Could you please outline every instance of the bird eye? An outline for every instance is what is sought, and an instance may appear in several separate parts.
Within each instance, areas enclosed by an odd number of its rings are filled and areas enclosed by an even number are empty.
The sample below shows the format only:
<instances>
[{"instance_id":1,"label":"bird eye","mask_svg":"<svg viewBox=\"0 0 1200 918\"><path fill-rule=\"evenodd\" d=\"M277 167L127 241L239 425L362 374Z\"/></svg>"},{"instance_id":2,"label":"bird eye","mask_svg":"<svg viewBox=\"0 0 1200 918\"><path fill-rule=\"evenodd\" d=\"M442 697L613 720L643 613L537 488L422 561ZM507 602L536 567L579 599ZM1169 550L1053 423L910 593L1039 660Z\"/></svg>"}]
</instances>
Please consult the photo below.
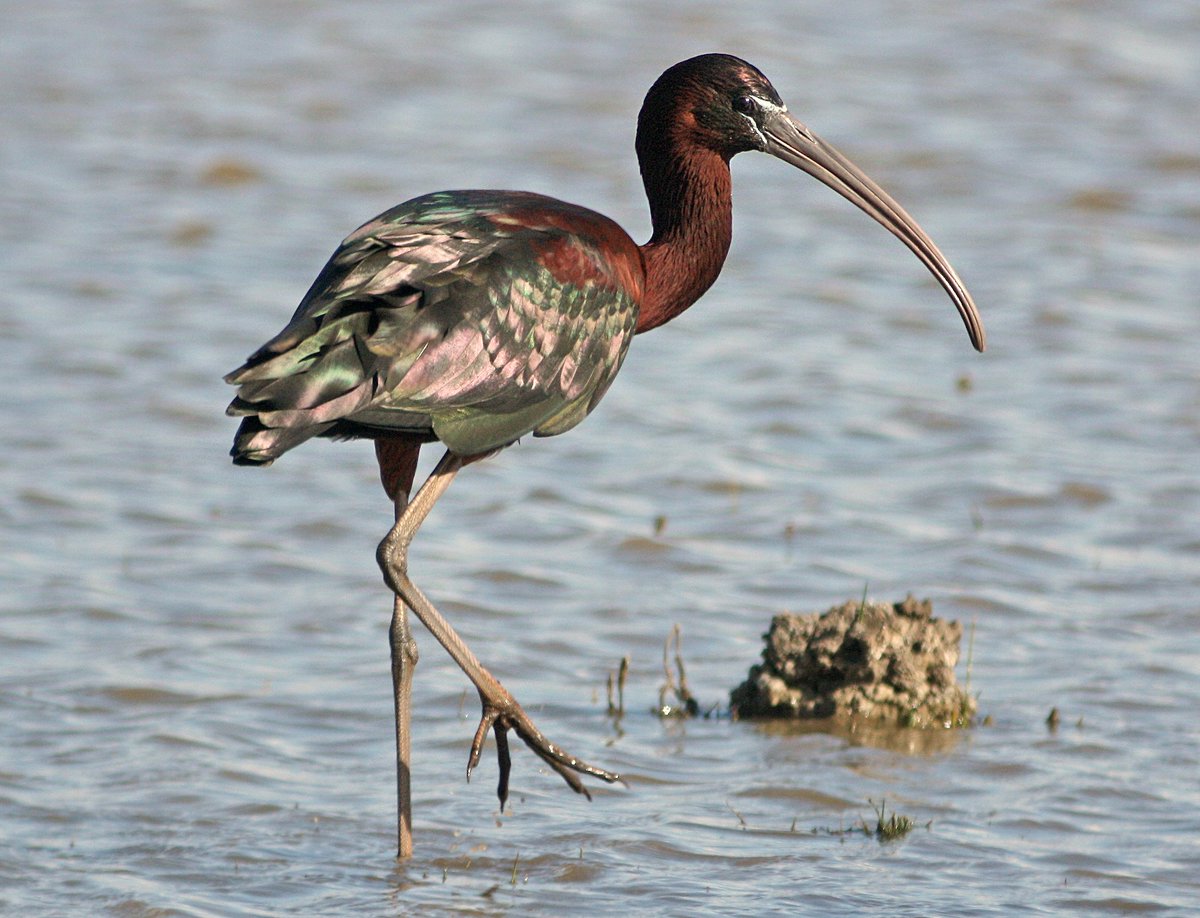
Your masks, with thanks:
<instances>
[{"instance_id":1,"label":"bird eye","mask_svg":"<svg viewBox=\"0 0 1200 918\"><path fill-rule=\"evenodd\" d=\"M755 105L753 98L749 96L739 96L734 99L732 105L733 109L741 114L748 115L754 111Z\"/></svg>"}]
</instances>

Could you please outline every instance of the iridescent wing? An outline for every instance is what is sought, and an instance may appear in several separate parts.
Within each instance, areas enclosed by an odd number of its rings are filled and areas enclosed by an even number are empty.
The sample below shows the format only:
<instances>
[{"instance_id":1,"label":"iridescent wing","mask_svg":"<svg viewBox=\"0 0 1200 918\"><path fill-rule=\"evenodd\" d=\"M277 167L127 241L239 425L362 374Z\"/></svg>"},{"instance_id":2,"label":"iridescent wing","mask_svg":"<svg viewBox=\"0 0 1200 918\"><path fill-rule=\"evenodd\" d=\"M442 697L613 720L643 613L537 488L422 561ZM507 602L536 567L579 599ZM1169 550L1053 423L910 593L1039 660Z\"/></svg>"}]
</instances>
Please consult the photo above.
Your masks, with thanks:
<instances>
[{"instance_id":1,"label":"iridescent wing","mask_svg":"<svg viewBox=\"0 0 1200 918\"><path fill-rule=\"evenodd\" d=\"M474 455L502 447L527 434L552 435L572 428L597 405L621 365L636 323L644 272L637 245L615 224L594 212L528 192L474 192L435 193L401 204L359 228L344 241L318 276L287 326L225 379L240 388L227 413L245 417L233 450L235 461L262 465L311 436L377 436L393 431L439 439L458 455Z\"/></svg>"}]
</instances>

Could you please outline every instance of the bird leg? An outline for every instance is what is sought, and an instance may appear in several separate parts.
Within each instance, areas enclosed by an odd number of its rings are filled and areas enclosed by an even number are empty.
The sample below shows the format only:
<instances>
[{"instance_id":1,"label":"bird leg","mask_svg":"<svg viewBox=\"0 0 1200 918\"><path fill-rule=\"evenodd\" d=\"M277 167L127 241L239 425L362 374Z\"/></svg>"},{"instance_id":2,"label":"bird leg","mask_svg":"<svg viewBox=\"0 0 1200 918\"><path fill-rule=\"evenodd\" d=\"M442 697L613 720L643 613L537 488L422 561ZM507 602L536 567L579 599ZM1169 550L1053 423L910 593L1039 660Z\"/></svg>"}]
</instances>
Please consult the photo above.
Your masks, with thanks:
<instances>
[{"instance_id":1,"label":"bird leg","mask_svg":"<svg viewBox=\"0 0 1200 918\"><path fill-rule=\"evenodd\" d=\"M413 852L412 825L411 768L412 683L415 668L419 659L419 651L408 620L407 609L400 595L395 595L389 633L392 678L394 694L396 762L397 766L397 841L399 858L410 858ZM403 509L398 501L397 516Z\"/></svg>"},{"instance_id":2,"label":"bird leg","mask_svg":"<svg viewBox=\"0 0 1200 918\"><path fill-rule=\"evenodd\" d=\"M612 783L620 780L619 776L575 758L545 738L515 699L481 663L466 644L407 575L407 550L416 531L467 460L447 451L418 492L403 510L393 528L379 545L377 559L386 582L400 600L412 610L435 638L447 651L479 691L483 714L472 744L467 769L468 780L479 761L487 732L492 729L496 737L500 775L497 791L502 810L507 797L509 774L511 767L506 734L511 729L575 791L590 798L590 794L577 775L584 774Z\"/></svg>"},{"instance_id":3,"label":"bird leg","mask_svg":"<svg viewBox=\"0 0 1200 918\"><path fill-rule=\"evenodd\" d=\"M411 708L413 674L420 655L408 621L407 609L401 597L396 594L393 604L393 613L389 630L392 675L394 694L396 757L397 765L398 843L397 856L402 859L413 855L411 786Z\"/></svg>"},{"instance_id":4,"label":"bird leg","mask_svg":"<svg viewBox=\"0 0 1200 918\"><path fill-rule=\"evenodd\" d=\"M412 680L419 657L417 645L408 620L407 608L399 595L394 595L392 617L389 629L391 668L393 685L397 783L397 858L407 858L413 855L411 777ZM383 484L395 507L395 520L400 519L407 505L421 445L393 440L377 440L375 445Z\"/></svg>"}]
</instances>

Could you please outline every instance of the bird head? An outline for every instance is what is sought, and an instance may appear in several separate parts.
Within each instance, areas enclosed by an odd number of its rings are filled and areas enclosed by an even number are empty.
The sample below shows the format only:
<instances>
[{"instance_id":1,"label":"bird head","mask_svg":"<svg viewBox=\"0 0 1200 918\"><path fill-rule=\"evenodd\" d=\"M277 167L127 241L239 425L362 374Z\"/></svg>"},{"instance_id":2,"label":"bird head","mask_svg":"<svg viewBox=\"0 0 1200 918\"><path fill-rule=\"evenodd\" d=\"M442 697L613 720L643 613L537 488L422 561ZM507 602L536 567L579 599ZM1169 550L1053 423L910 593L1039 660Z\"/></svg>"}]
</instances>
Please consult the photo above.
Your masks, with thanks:
<instances>
[{"instance_id":1,"label":"bird head","mask_svg":"<svg viewBox=\"0 0 1200 918\"><path fill-rule=\"evenodd\" d=\"M639 116L637 146L641 162L670 162L699 149L720 155L726 162L739 152L762 151L797 167L840 194L899 238L922 262L948 294L962 318L974 347L981 352L985 347L985 331L979 313L967 289L939 248L917 223L887 192L838 150L792 116L782 98L762 72L742 59L726 54L706 54L681 62L666 70L650 89Z\"/></svg>"}]
</instances>

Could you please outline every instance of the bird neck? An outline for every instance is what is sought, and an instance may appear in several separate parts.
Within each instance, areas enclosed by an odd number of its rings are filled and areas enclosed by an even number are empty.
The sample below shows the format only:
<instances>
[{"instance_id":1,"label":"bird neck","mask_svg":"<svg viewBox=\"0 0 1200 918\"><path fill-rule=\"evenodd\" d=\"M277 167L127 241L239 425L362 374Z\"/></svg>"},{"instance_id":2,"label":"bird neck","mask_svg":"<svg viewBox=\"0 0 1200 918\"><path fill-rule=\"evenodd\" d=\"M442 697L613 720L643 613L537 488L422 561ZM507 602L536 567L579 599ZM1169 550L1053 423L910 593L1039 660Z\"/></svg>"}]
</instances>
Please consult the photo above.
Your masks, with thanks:
<instances>
[{"instance_id":1,"label":"bird neck","mask_svg":"<svg viewBox=\"0 0 1200 918\"><path fill-rule=\"evenodd\" d=\"M643 179L650 207L653 231L651 239L641 249L646 268L646 285L636 331L641 333L669 321L692 305L716 280L728 252L732 237L732 203L731 180L728 162L720 153L692 145L686 152L676 147L641 156Z\"/></svg>"}]
</instances>

